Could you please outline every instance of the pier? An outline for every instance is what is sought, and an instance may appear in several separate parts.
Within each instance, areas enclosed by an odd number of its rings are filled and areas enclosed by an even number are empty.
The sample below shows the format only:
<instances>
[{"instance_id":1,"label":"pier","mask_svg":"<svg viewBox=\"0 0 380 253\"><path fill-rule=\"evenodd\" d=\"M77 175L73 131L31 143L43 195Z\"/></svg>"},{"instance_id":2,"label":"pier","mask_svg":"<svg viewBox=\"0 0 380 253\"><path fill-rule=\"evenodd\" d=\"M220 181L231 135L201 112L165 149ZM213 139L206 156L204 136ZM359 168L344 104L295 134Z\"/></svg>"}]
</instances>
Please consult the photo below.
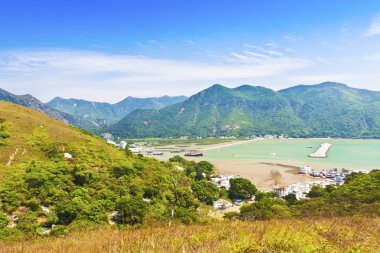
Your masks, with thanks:
<instances>
[{"instance_id":1,"label":"pier","mask_svg":"<svg viewBox=\"0 0 380 253\"><path fill-rule=\"evenodd\" d=\"M309 157L314 158L326 158L328 156L328 152L332 145L333 144L326 143L324 143L320 145L319 149L312 154L309 155Z\"/></svg>"}]
</instances>

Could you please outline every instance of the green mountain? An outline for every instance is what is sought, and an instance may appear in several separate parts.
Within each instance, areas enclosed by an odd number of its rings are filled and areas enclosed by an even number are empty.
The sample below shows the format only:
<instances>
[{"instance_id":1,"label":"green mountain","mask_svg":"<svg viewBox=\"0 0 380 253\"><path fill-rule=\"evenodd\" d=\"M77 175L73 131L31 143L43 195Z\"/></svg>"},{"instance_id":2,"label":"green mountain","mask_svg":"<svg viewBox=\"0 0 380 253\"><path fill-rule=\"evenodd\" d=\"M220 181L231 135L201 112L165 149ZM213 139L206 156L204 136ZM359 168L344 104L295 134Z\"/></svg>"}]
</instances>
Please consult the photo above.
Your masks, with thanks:
<instances>
[{"instance_id":1,"label":"green mountain","mask_svg":"<svg viewBox=\"0 0 380 253\"><path fill-rule=\"evenodd\" d=\"M36 98L29 94L25 95L15 95L0 88L0 100L9 102L17 104L31 108L35 110L46 114L53 118L61 121L67 124L70 124L87 130L91 130L100 126L91 122L61 111L52 108L40 101Z\"/></svg>"},{"instance_id":2,"label":"green mountain","mask_svg":"<svg viewBox=\"0 0 380 253\"><path fill-rule=\"evenodd\" d=\"M108 129L113 135L123 137L176 137L186 135L207 137L211 136L232 135L247 136L252 135L283 134L295 137L360 137L367 138L371 137L380 138L380 92L371 91L351 88L343 84L327 82L321 84L308 86L304 85L297 86L276 92L270 89L245 85L232 89L219 85L215 85L189 98L183 102L157 110L136 110Z\"/></svg>"},{"instance_id":3,"label":"green mountain","mask_svg":"<svg viewBox=\"0 0 380 253\"><path fill-rule=\"evenodd\" d=\"M187 98L183 96L177 96L173 97L167 96L162 97L144 98L129 97L115 104L88 101L80 99L65 99L57 97L46 104L52 108L70 114L85 120L96 122L97 124L104 125L115 123L120 120L134 110L139 109L159 109L172 104L183 102Z\"/></svg>"}]
</instances>

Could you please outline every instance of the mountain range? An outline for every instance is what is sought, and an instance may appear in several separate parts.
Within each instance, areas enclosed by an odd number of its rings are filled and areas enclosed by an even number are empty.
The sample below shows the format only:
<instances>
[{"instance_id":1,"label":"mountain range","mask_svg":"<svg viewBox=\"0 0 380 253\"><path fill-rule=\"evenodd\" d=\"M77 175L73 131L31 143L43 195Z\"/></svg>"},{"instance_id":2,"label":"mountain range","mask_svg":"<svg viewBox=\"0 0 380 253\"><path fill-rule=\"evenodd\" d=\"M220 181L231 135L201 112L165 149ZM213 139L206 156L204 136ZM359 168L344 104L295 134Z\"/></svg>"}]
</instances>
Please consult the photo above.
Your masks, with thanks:
<instances>
[{"instance_id":1,"label":"mountain range","mask_svg":"<svg viewBox=\"0 0 380 253\"><path fill-rule=\"evenodd\" d=\"M315 85L301 85L278 91L258 86L245 85L232 89L217 84L190 97L183 102L165 107L161 109L139 109L132 112L120 121L110 127L108 131L117 137L163 137L194 136L208 137L228 135L244 136L272 134L283 134L293 137L334 137L357 138L380 138L380 92L353 88L344 84L328 82Z\"/></svg>"},{"instance_id":2,"label":"mountain range","mask_svg":"<svg viewBox=\"0 0 380 253\"><path fill-rule=\"evenodd\" d=\"M165 96L154 98L139 98L129 97L115 104L88 101L80 99L66 99L57 97L45 104L31 95L16 95L0 88L0 100L10 102L31 108L63 122L86 130L95 133L99 133L102 128L118 121L134 110L139 108L144 109L159 109L168 105L184 101L187 98L183 96L174 96L176 97Z\"/></svg>"},{"instance_id":3,"label":"mountain range","mask_svg":"<svg viewBox=\"0 0 380 253\"><path fill-rule=\"evenodd\" d=\"M36 98L29 94L25 95L16 95L4 90L0 88L0 100L1 100L28 107L45 114L51 117L61 121L67 124L70 124L88 130L92 129L97 126L92 123L91 122L61 111L52 108L42 102Z\"/></svg>"},{"instance_id":4,"label":"mountain range","mask_svg":"<svg viewBox=\"0 0 380 253\"><path fill-rule=\"evenodd\" d=\"M134 110L139 109L159 109L172 104L183 102L187 98L183 96L177 96L173 97L167 96L161 96L163 97L141 98L129 97L119 102L114 104L88 101L80 99L66 99L57 97L48 102L47 105L52 108L67 113L85 120L91 121L101 125L108 125L117 122Z\"/></svg>"}]
</instances>

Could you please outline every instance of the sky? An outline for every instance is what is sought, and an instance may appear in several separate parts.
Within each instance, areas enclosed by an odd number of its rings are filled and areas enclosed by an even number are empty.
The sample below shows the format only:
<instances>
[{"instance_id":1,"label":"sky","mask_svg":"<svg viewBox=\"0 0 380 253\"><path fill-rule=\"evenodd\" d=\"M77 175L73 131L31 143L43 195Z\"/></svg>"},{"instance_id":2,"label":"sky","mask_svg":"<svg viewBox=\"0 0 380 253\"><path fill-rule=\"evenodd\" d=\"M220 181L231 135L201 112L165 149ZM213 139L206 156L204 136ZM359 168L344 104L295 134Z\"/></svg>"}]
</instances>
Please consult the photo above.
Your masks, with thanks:
<instances>
[{"instance_id":1,"label":"sky","mask_svg":"<svg viewBox=\"0 0 380 253\"><path fill-rule=\"evenodd\" d=\"M380 0L357 1L353 0L265 0L202 0L122 0L54 0L0 0L0 87L15 94L31 94L45 102L57 96L68 98L80 98L94 101L117 102L128 96L145 97L168 95L191 95L217 83L229 87L236 87L244 84L264 86L276 90L300 84L314 84L328 81L341 82L353 87L380 91Z\"/></svg>"}]
</instances>

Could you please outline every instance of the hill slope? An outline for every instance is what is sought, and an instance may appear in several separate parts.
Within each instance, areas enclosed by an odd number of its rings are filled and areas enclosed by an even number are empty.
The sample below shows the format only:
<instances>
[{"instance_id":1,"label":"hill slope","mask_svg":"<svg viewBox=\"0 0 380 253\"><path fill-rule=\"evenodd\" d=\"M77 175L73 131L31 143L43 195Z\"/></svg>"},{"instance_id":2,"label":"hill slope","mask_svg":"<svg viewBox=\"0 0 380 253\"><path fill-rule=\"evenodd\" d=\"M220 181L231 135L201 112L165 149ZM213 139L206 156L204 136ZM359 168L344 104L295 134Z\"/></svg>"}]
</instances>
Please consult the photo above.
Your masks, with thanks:
<instances>
[{"instance_id":1,"label":"hill slope","mask_svg":"<svg viewBox=\"0 0 380 253\"><path fill-rule=\"evenodd\" d=\"M115 123L134 110L139 109L159 109L172 104L182 102L187 98L183 96L170 97L166 95L162 97L150 98L139 98L129 97L115 104L94 102L78 99L65 99L57 97L46 104L53 108L81 118L82 119L94 121L100 124L107 125L111 123Z\"/></svg>"},{"instance_id":2,"label":"hill slope","mask_svg":"<svg viewBox=\"0 0 380 253\"><path fill-rule=\"evenodd\" d=\"M183 174L169 163L163 164L154 159L129 154L110 145L98 137L91 135L76 128L51 118L46 115L29 108L6 102L0 102L0 239L26 236L31 237L43 234L43 229L52 228L52 224L56 225L51 233L59 233L67 227L78 223L91 224L108 224L109 218L108 213L115 211L114 217L116 223L134 225L142 222L142 218L163 219L167 222L172 206L173 193L170 179ZM190 220L196 217L195 211L199 203L192 194L188 177L184 176L178 183L182 196L187 199L177 204L176 208L186 208L186 215L180 214ZM17 225L13 228L10 217L17 215ZM43 207L49 208L47 212Z\"/></svg>"},{"instance_id":3,"label":"hill slope","mask_svg":"<svg viewBox=\"0 0 380 253\"><path fill-rule=\"evenodd\" d=\"M302 85L280 91L278 92L289 97L296 106L294 106L297 116L303 120L310 130L313 136L317 136L326 137L330 136L335 137L344 137L348 138L357 137L369 138L371 137L380 138L380 92L351 88L343 84L329 82L311 86Z\"/></svg>"},{"instance_id":4,"label":"hill slope","mask_svg":"<svg viewBox=\"0 0 380 253\"><path fill-rule=\"evenodd\" d=\"M204 137L226 135L239 135L243 136L273 134L284 134L294 137L373 137L380 138L380 92L355 89L342 84L332 83L324 83L319 85L305 86L298 86L276 92L267 88L244 85L237 88L231 89L219 85L215 85L191 97L184 102L157 110L136 110L114 125L108 130L114 135L124 137L163 137L187 135Z\"/></svg>"},{"instance_id":5,"label":"hill slope","mask_svg":"<svg viewBox=\"0 0 380 253\"><path fill-rule=\"evenodd\" d=\"M0 88L0 101L6 101L24 106L31 108L35 110L46 114L53 118L54 118L63 122L69 124L85 129L89 130L99 127L93 123L86 120L81 119L72 115L52 108L43 103L36 98L31 95L15 95Z\"/></svg>"}]
</instances>

